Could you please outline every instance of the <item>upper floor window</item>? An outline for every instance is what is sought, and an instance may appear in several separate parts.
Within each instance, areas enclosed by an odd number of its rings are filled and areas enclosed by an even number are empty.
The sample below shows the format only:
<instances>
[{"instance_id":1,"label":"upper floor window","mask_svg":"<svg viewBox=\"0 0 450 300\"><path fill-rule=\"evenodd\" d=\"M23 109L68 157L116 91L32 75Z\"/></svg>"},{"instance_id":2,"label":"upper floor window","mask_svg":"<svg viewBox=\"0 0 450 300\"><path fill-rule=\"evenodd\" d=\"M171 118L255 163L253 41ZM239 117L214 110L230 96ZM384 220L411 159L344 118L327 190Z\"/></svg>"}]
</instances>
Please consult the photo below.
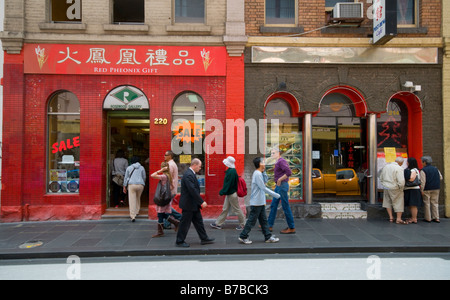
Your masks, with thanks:
<instances>
[{"instance_id":1,"label":"upper floor window","mask_svg":"<svg viewBox=\"0 0 450 300\"><path fill-rule=\"evenodd\" d=\"M51 22L82 22L82 0L51 0Z\"/></svg>"},{"instance_id":2,"label":"upper floor window","mask_svg":"<svg viewBox=\"0 0 450 300\"><path fill-rule=\"evenodd\" d=\"M266 24L274 24L272 25L281 24L296 24L296 2L298 1L292 0L266 0L266 4L265 11Z\"/></svg>"},{"instance_id":3,"label":"upper floor window","mask_svg":"<svg viewBox=\"0 0 450 300\"><path fill-rule=\"evenodd\" d=\"M113 0L113 23L117 24L124 23L131 23L140 24L145 23L145 0Z\"/></svg>"},{"instance_id":4,"label":"upper floor window","mask_svg":"<svg viewBox=\"0 0 450 300\"><path fill-rule=\"evenodd\" d=\"M418 0L397 0L397 23L399 27L409 27L416 26L418 22L417 21L417 14Z\"/></svg>"},{"instance_id":5,"label":"upper floor window","mask_svg":"<svg viewBox=\"0 0 450 300\"><path fill-rule=\"evenodd\" d=\"M175 23L205 23L205 0L175 0Z\"/></svg>"}]
</instances>

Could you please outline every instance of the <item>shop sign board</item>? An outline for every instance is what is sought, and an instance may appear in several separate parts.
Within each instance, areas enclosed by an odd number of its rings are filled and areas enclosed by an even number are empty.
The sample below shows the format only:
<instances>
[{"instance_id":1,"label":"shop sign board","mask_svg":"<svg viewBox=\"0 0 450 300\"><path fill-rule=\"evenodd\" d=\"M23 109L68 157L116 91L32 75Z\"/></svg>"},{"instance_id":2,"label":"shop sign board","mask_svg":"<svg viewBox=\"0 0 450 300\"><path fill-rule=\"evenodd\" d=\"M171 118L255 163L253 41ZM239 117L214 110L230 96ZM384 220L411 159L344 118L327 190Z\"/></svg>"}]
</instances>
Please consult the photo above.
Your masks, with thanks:
<instances>
[{"instance_id":1,"label":"shop sign board","mask_svg":"<svg viewBox=\"0 0 450 300\"><path fill-rule=\"evenodd\" d=\"M148 100L144 93L138 89L132 86L121 86L112 90L106 97L103 105L103 109L110 110L149 110L149 105Z\"/></svg>"},{"instance_id":2,"label":"shop sign board","mask_svg":"<svg viewBox=\"0 0 450 300\"><path fill-rule=\"evenodd\" d=\"M174 46L145 46L111 45L47 44L24 44L24 72L28 74L67 74L90 75L133 75L188 76L226 76L226 47Z\"/></svg>"},{"instance_id":3,"label":"shop sign board","mask_svg":"<svg viewBox=\"0 0 450 300\"><path fill-rule=\"evenodd\" d=\"M397 1L385 0L375 0L373 4L373 44L384 44L390 40L397 35Z\"/></svg>"}]
</instances>

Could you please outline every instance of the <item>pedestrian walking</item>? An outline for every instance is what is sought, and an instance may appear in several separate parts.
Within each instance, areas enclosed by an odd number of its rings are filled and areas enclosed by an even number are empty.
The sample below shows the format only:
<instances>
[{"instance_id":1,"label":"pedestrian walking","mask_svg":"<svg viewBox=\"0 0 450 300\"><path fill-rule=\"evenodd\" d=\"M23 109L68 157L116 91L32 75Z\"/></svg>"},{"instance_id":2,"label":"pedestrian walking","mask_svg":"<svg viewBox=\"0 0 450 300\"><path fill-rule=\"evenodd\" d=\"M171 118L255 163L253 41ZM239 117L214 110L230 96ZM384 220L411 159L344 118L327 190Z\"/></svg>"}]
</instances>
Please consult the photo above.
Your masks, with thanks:
<instances>
[{"instance_id":1,"label":"pedestrian walking","mask_svg":"<svg viewBox=\"0 0 450 300\"><path fill-rule=\"evenodd\" d=\"M227 168L225 175L223 186L219 193L221 196L225 195L225 198L221 214L218 217L215 223L210 224L211 227L217 229L222 229L222 225L225 223L227 216L230 211L238 216L239 226L235 229L240 230L244 229L245 222L245 216L240 208L239 203L237 192L238 184L238 176L237 172L235 168L235 157L230 156L223 160L223 163Z\"/></svg>"},{"instance_id":2,"label":"pedestrian walking","mask_svg":"<svg viewBox=\"0 0 450 300\"><path fill-rule=\"evenodd\" d=\"M197 178L195 174L201 170L202 162L195 157L191 162L190 166L183 175L181 182L181 192L179 205L182 210L182 215L177 234L176 242L176 246L181 247L190 247L190 245L184 241L188 233L191 223L193 224L201 241L201 245L213 243L214 238L209 238L204 227L202 215L200 209L207 206L206 202L200 197L200 186Z\"/></svg>"},{"instance_id":3,"label":"pedestrian walking","mask_svg":"<svg viewBox=\"0 0 450 300\"><path fill-rule=\"evenodd\" d=\"M422 196L420 188L420 178L417 161L415 158L411 157L407 159L407 167L404 171L405 182L404 195L404 205L409 208L411 214L411 218L406 221L410 224L417 224L418 207L422 207Z\"/></svg>"},{"instance_id":4,"label":"pedestrian walking","mask_svg":"<svg viewBox=\"0 0 450 300\"><path fill-rule=\"evenodd\" d=\"M266 193L277 199L281 198L280 194L274 192L268 188L265 185L268 180L267 175L265 172L265 162L262 158L258 157L253 160L254 165L256 169L253 174L251 186L250 205L250 210L249 217L239 237L239 241L245 244L249 244L253 243L248 238L250 232L255 225L258 219L266 242L277 242L280 240L272 235L269 229L265 208L266 208Z\"/></svg>"},{"instance_id":5,"label":"pedestrian walking","mask_svg":"<svg viewBox=\"0 0 450 300\"><path fill-rule=\"evenodd\" d=\"M178 167L174 160L174 154L171 150L167 150L164 155L164 159L169 165L169 171L172 178L172 185L173 183L172 194L176 195L178 191ZM171 216L173 216L176 220L180 220L181 218L181 214L172 207L171 208ZM170 229L171 227L170 223L166 218L164 221L164 228L166 229Z\"/></svg>"},{"instance_id":6,"label":"pedestrian walking","mask_svg":"<svg viewBox=\"0 0 450 300\"><path fill-rule=\"evenodd\" d=\"M404 170L401 166L404 160L402 157L397 157L395 161L387 164L388 165L384 166L380 173L380 181L384 188L383 199L383 206L387 211L389 216L389 220L391 223L394 222L393 211L397 212L396 213L396 224L407 224L407 222L402 219L402 214L404 211L404 192L403 192L405 184Z\"/></svg>"},{"instance_id":7,"label":"pedestrian walking","mask_svg":"<svg viewBox=\"0 0 450 300\"><path fill-rule=\"evenodd\" d=\"M124 181L123 191L126 195L128 187L129 199L129 206L130 216L133 223L136 217L139 213L140 209L141 199L140 199L145 186L146 174L144 167L140 163L140 157L134 155L131 160L131 165L126 169Z\"/></svg>"},{"instance_id":8,"label":"pedestrian walking","mask_svg":"<svg viewBox=\"0 0 450 300\"><path fill-rule=\"evenodd\" d=\"M175 226L175 231L178 231L179 221L177 220L171 215L172 211L172 200L166 205L162 206L156 205L156 210L158 218L157 233L151 237L160 237L164 236L164 221L166 220L171 223ZM169 181L171 190L170 191L171 195L173 195L173 183L170 171L168 162L161 162L161 169L151 174L151 177L160 181L161 186L166 186Z\"/></svg>"},{"instance_id":9,"label":"pedestrian walking","mask_svg":"<svg viewBox=\"0 0 450 300\"><path fill-rule=\"evenodd\" d=\"M424 221L429 222L434 221L432 222L440 223L439 214L439 204L440 182L443 178L441 173L436 167L432 165L432 158L429 156L423 156L421 159L423 164L426 165L422 169L420 173L421 185L421 190L423 198L424 208Z\"/></svg>"},{"instance_id":10,"label":"pedestrian walking","mask_svg":"<svg viewBox=\"0 0 450 300\"><path fill-rule=\"evenodd\" d=\"M274 171L274 179L276 183L275 192L280 194L280 198L272 198L271 208L268 220L270 230L272 230L276 216L277 212L278 205L281 199L282 209L283 209L288 227L281 231L280 233L285 234L291 234L295 233L295 225L292 212L289 204L289 200L288 195L289 187L288 180L292 173L286 160L282 158L280 152L278 148L274 148L271 152L271 157L276 160Z\"/></svg>"}]
</instances>

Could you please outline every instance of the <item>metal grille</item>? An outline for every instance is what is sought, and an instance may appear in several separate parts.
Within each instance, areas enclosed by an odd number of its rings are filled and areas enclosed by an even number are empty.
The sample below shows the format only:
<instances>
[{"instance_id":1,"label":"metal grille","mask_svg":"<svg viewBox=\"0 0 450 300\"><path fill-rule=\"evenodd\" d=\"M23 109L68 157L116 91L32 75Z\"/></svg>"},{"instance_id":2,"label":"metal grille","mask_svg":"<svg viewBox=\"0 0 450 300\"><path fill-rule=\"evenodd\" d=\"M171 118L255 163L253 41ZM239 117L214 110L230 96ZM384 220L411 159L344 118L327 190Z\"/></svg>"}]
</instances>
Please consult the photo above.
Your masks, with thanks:
<instances>
[{"instance_id":1,"label":"metal grille","mask_svg":"<svg viewBox=\"0 0 450 300\"><path fill-rule=\"evenodd\" d=\"M338 3L334 9L334 17L337 18L361 18L362 16L362 8L361 3Z\"/></svg>"}]
</instances>

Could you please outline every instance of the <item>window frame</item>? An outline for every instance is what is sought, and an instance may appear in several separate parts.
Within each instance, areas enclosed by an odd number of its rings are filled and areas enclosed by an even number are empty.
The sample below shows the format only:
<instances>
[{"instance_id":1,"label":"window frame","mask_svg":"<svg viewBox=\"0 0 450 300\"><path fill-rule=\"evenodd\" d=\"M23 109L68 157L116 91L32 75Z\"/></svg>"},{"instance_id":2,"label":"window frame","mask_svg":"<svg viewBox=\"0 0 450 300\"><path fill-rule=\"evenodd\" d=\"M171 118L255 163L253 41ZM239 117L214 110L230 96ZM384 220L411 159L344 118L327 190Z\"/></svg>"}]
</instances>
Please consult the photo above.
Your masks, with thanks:
<instances>
[{"instance_id":1,"label":"window frame","mask_svg":"<svg viewBox=\"0 0 450 300\"><path fill-rule=\"evenodd\" d=\"M264 3L264 26L267 27L296 27L298 26L299 14L299 10L298 1L293 0L295 5L294 12L294 23L268 23L267 20L267 1L269 0L265 0Z\"/></svg>"},{"instance_id":2,"label":"window frame","mask_svg":"<svg viewBox=\"0 0 450 300\"><path fill-rule=\"evenodd\" d=\"M177 13L176 9L177 7L177 3L176 3L178 0L172 0L172 15L173 25L187 24L192 25L203 25L207 24L207 0L203 0L204 10L203 17L203 21L201 22L177 22L177 18L176 13Z\"/></svg>"},{"instance_id":3,"label":"window frame","mask_svg":"<svg viewBox=\"0 0 450 300\"><path fill-rule=\"evenodd\" d=\"M47 5L48 3L48 11L49 15L48 19L50 23L63 24L81 24L83 20L83 2L82 0L78 0L80 1L80 19L78 20L73 20L57 21L53 20L53 0L48 0ZM74 4L76 3L72 3L72 4L66 6L69 7Z\"/></svg>"},{"instance_id":4,"label":"window frame","mask_svg":"<svg viewBox=\"0 0 450 300\"><path fill-rule=\"evenodd\" d=\"M114 7L115 3L116 0L112 0L110 3L111 19L111 24L118 25L144 25L146 21L146 13L145 9L146 7L145 3L146 1L145 0L141 0L143 3L144 8L143 9L143 18L142 22L134 22L130 21L118 22L115 21L115 11ZM122 0L124 1L126 2L126 0Z\"/></svg>"},{"instance_id":5,"label":"window frame","mask_svg":"<svg viewBox=\"0 0 450 300\"><path fill-rule=\"evenodd\" d=\"M80 181L79 172L78 173L78 188L76 192L72 192L68 191L64 192L59 191L57 192L50 192L50 184L51 180L50 175L50 162L52 147L51 135L50 131L51 127L50 123L52 117L65 116L78 116L81 123L81 116L80 112L81 110L81 106L79 98L73 92L66 90L59 90L50 95L46 108L46 123L47 121L46 132L47 137L46 142L46 163L45 170L46 168L45 185L45 195L80 195L79 179ZM78 112L55 112L51 111L52 102L56 100L58 96L65 93L69 93L76 99L78 106ZM81 124L79 125L79 136L81 131ZM75 162L74 165L75 168Z\"/></svg>"},{"instance_id":6,"label":"window frame","mask_svg":"<svg viewBox=\"0 0 450 300\"><path fill-rule=\"evenodd\" d=\"M419 27L419 23L420 7L420 1L418 0L412 0L414 1L414 5L413 14L414 14L413 18L414 22L411 24L397 24L397 28L415 28ZM398 7L398 0L397 1L397 5ZM399 13L399 9L397 8L398 10Z\"/></svg>"}]
</instances>

